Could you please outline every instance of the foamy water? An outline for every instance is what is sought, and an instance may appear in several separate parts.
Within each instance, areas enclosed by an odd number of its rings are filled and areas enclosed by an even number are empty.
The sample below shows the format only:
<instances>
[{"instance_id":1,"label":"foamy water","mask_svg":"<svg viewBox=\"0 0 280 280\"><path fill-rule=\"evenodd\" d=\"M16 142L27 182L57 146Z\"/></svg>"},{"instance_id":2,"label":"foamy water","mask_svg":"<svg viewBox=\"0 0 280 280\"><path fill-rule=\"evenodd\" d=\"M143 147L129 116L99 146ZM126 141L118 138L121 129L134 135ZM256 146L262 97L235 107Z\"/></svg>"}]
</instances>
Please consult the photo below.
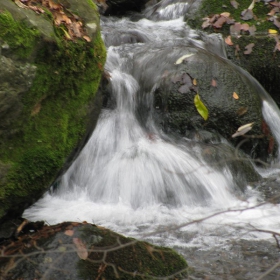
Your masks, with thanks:
<instances>
[{"instance_id":1,"label":"foamy water","mask_svg":"<svg viewBox=\"0 0 280 280\"><path fill-rule=\"evenodd\" d=\"M200 146L190 143L179 143L174 141L157 128L148 109L152 107L152 93L158 77L157 69L164 66L168 61L174 63L182 55L182 51L176 53L176 45L189 40L196 46L203 47L203 43L196 40L195 33L186 26L182 17L188 5L180 1L172 7L172 1L165 1L165 5L157 8L153 16L148 10L151 19L154 15L157 22L148 19L132 22L127 19L108 19L102 23L103 37L108 47L108 54L105 68L110 74L110 91L113 106L103 110L91 138L77 159L60 181L58 189L51 193L47 193L44 197L24 212L24 217L32 221L43 220L50 224L54 224L65 221L85 221L107 227L125 235L153 241L160 244L183 247L188 246L212 247L225 245L229 239L245 238L250 239L271 239L272 234L260 231L280 231L280 206L264 202L260 193L248 186L245 195L241 195L240 189L235 180L235 176L226 163L219 170L202 159ZM153 57L158 58L150 72L143 73L133 65L134 58L139 63L148 63ZM139 103L139 95L147 109L146 124L140 123L137 117ZM279 115L275 106L264 103L264 116L271 119ZM119 46L127 34L132 34L139 38L132 42ZM165 57L160 57L157 50L169 47ZM280 134L277 122L270 122L276 135ZM139 57L137 52L146 46L147 54ZM156 44L158 49L149 48L151 43ZM272 171L274 176L278 171L277 167ZM266 169L265 173L269 176L270 172ZM169 54L169 49L175 52Z\"/></svg>"}]
</instances>

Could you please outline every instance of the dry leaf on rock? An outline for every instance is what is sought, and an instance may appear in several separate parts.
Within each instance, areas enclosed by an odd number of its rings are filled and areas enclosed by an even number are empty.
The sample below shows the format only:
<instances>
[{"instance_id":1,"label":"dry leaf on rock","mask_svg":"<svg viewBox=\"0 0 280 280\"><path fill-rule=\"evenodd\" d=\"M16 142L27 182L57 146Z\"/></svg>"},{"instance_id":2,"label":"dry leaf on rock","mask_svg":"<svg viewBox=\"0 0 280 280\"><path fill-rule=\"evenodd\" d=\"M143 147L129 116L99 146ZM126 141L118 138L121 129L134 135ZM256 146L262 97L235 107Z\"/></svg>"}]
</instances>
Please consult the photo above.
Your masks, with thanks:
<instances>
[{"instance_id":1,"label":"dry leaf on rock","mask_svg":"<svg viewBox=\"0 0 280 280\"><path fill-rule=\"evenodd\" d=\"M236 9L238 9L239 3L237 1L233 0L230 2L232 6Z\"/></svg>"},{"instance_id":2,"label":"dry leaf on rock","mask_svg":"<svg viewBox=\"0 0 280 280\"><path fill-rule=\"evenodd\" d=\"M237 93L235 91L233 94L233 98L237 100L238 98L239 100L239 97Z\"/></svg>"},{"instance_id":3,"label":"dry leaf on rock","mask_svg":"<svg viewBox=\"0 0 280 280\"><path fill-rule=\"evenodd\" d=\"M225 38L225 43L230 46L233 46L234 45L231 39L231 36L229 36Z\"/></svg>"},{"instance_id":4,"label":"dry leaf on rock","mask_svg":"<svg viewBox=\"0 0 280 280\"><path fill-rule=\"evenodd\" d=\"M254 43L251 43L246 46L245 47L246 51L245 49L244 54L250 54L252 52L253 48L255 45Z\"/></svg>"},{"instance_id":5,"label":"dry leaf on rock","mask_svg":"<svg viewBox=\"0 0 280 280\"><path fill-rule=\"evenodd\" d=\"M214 79L212 79L211 84L211 86L216 87L217 87L217 81Z\"/></svg>"},{"instance_id":6,"label":"dry leaf on rock","mask_svg":"<svg viewBox=\"0 0 280 280\"><path fill-rule=\"evenodd\" d=\"M232 135L232 138L246 134L247 132L251 130L254 123L253 121L253 123L249 123L238 128L236 132Z\"/></svg>"},{"instance_id":7,"label":"dry leaf on rock","mask_svg":"<svg viewBox=\"0 0 280 280\"><path fill-rule=\"evenodd\" d=\"M247 10L243 10L241 13L241 19L244 20L248 20L253 19L254 15L252 10L250 9L245 9Z\"/></svg>"},{"instance_id":8,"label":"dry leaf on rock","mask_svg":"<svg viewBox=\"0 0 280 280\"><path fill-rule=\"evenodd\" d=\"M80 258L81 259L86 260L88 256L88 252L86 246L82 241L81 239L77 238L73 238L73 242L75 245L77 253Z\"/></svg>"}]
</instances>

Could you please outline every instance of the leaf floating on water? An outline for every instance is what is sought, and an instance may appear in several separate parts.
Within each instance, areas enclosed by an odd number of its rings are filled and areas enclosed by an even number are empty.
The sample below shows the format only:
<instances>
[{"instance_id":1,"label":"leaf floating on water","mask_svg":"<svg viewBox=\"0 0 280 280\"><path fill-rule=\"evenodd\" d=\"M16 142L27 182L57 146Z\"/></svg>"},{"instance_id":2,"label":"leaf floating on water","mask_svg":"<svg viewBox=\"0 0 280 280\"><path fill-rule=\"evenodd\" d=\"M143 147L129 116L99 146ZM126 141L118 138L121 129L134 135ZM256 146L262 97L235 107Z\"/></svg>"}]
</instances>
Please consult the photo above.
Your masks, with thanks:
<instances>
[{"instance_id":1,"label":"leaf floating on water","mask_svg":"<svg viewBox=\"0 0 280 280\"><path fill-rule=\"evenodd\" d=\"M209 113L207 108L201 100L198 94L196 94L194 98L194 103L196 108L198 112L202 117L205 120L209 119L208 118Z\"/></svg>"},{"instance_id":2,"label":"leaf floating on water","mask_svg":"<svg viewBox=\"0 0 280 280\"><path fill-rule=\"evenodd\" d=\"M239 100L239 97L237 93L235 91L233 94L233 98L237 100L238 98Z\"/></svg>"},{"instance_id":3,"label":"leaf floating on water","mask_svg":"<svg viewBox=\"0 0 280 280\"><path fill-rule=\"evenodd\" d=\"M80 258L81 259L86 260L88 256L88 252L86 247L84 243L83 243L81 239L77 238L73 238L73 243L75 244L77 253Z\"/></svg>"},{"instance_id":4,"label":"leaf floating on water","mask_svg":"<svg viewBox=\"0 0 280 280\"><path fill-rule=\"evenodd\" d=\"M230 35L225 38L225 43L230 46L233 46L234 45L231 39L231 36Z\"/></svg>"},{"instance_id":5,"label":"leaf floating on water","mask_svg":"<svg viewBox=\"0 0 280 280\"><path fill-rule=\"evenodd\" d=\"M194 55L195 54L188 54L186 55L185 55L179 58L175 63L175 65L181 64L184 60Z\"/></svg>"},{"instance_id":6,"label":"leaf floating on water","mask_svg":"<svg viewBox=\"0 0 280 280\"><path fill-rule=\"evenodd\" d=\"M254 123L254 122L250 123L249 123L238 128L236 132L232 135L232 138L246 134L247 132L251 130Z\"/></svg>"}]
</instances>

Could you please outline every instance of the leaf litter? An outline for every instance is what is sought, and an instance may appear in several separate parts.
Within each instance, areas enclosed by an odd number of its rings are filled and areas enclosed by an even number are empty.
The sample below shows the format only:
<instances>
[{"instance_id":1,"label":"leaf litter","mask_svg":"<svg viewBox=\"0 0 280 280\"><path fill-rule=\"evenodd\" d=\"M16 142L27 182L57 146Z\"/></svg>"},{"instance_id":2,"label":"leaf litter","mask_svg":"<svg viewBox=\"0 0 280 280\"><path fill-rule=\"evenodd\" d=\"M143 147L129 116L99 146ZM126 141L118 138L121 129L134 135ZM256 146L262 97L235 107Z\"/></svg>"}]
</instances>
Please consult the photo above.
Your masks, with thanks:
<instances>
[{"instance_id":1,"label":"leaf litter","mask_svg":"<svg viewBox=\"0 0 280 280\"><path fill-rule=\"evenodd\" d=\"M64 33L65 39L73 41L78 38L84 39L85 41L90 42L91 40L89 36L87 35L82 22L80 18L76 15L71 12L67 9L61 4L56 3L51 0L14 0L15 4L21 8L29 9L39 14L43 14L47 10L52 13L55 25L61 27Z\"/></svg>"}]
</instances>

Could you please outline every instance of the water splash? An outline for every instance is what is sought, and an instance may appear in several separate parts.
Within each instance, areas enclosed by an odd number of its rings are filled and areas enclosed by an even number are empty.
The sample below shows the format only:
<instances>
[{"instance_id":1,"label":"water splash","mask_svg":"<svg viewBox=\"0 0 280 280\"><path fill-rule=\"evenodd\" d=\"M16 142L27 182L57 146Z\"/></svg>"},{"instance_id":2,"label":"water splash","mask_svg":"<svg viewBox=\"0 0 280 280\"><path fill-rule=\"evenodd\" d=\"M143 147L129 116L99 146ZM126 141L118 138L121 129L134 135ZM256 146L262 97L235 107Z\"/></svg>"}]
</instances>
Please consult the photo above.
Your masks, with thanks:
<instances>
[{"instance_id":1,"label":"water splash","mask_svg":"<svg viewBox=\"0 0 280 280\"><path fill-rule=\"evenodd\" d=\"M248 238L262 238L261 234L248 234L252 227L275 229L280 229L279 218L280 209L278 205L263 204L257 206L262 200L259 193L249 188L246 196L238 197L238 188L235 183L234 175L226 164L218 170L204 161L200 155L201 147L187 142L176 142L155 126L149 110L152 106L152 93L157 80L156 69L163 66L169 60L175 62L174 55L168 50L175 50L174 46L191 44L205 50L205 43L198 40L198 35L186 26L179 11L182 7L187 8L189 4L179 0L174 6L171 1L164 1L162 7L158 6L154 14L158 21L154 22L144 18L136 22L132 22L128 19L103 19L103 37L108 48L108 56L105 68L111 74L110 91L114 106L103 110L91 138L75 162L63 177L56 192L47 194L33 206L25 211L24 216L31 220L45 220L51 224L69 220L76 221L85 220L105 226L124 234L144 238L151 237L165 242L170 245L188 246L202 244L206 239L210 247L215 243L221 244L231 237L246 233ZM157 46L151 53L156 57L159 48L167 48L165 59L160 64L154 63L155 68L143 76L140 71L132 62L140 49L144 46L149 49L150 43ZM271 108L267 95L261 92L264 115L267 121L271 119L280 119L275 107ZM137 116L139 105L145 103L145 123ZM145 63L151 58L144 56L136 57L139 64ZM223 212L199 223L200 219L219 212ZM274 131L278 131L277 122L270 121ZM184 232L182 236L178 237L177 231ZM163 225L166 234L162 234ZM163 18L173 19L168 21Z\"/></svg>"}]
</instances>

